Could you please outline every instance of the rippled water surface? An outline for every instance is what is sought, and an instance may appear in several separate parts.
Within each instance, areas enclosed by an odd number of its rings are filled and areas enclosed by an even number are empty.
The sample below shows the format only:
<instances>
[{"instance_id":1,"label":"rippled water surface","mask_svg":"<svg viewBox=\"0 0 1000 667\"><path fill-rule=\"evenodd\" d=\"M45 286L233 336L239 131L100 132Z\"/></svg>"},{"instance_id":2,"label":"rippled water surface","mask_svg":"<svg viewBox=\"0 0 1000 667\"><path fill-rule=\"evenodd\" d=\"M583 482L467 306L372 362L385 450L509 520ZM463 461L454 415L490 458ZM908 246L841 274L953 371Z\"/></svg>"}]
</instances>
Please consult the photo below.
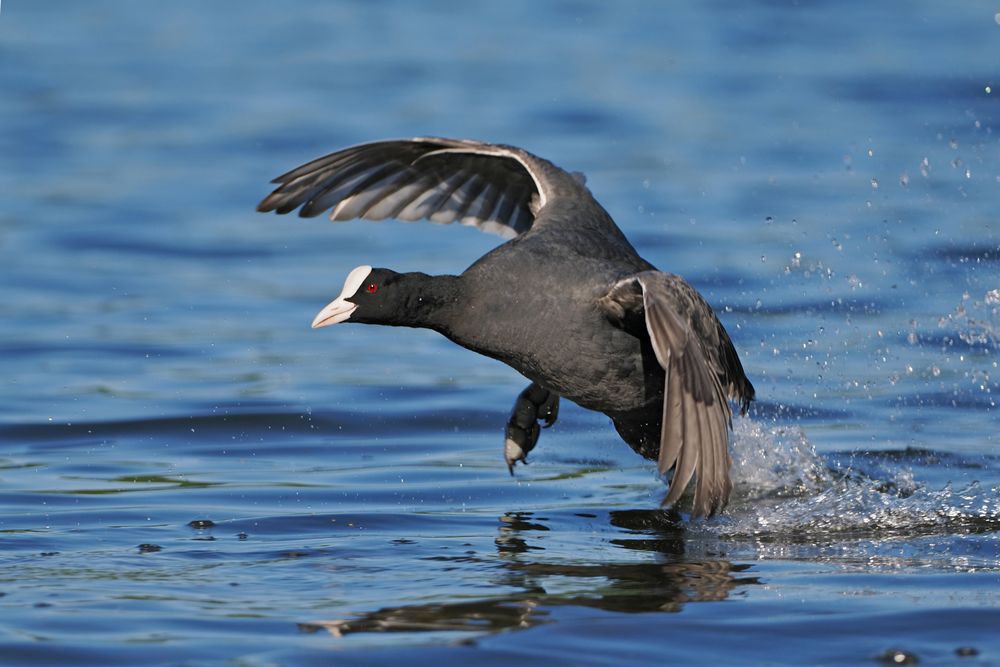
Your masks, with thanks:
<instances>
[{"instance_id":1,"label":"rippled water surface","mask_svg":"<svg viewBox=\"0 0 1000 667\"><path fill-rule=\"evenodd\" d=\"M1000 664L1000 368L1000 124L1000 8L981 3L638 3L170 2L9 2L0 6L0 233L4 317L0 319L0 655L2 664L276 665L405 663L546 664ZM499 240L465 228L391 222L334 224L255 214L270 178L318 154L361 141L427 133L516 143L588 175L591 188L650 262L687 276L715 306L737 345L761 400L734 426L735 497L724 515L700 523L658 508L664 485L618 438L606 418L568 404L513 480L502 463L502 424L525 379L428 331L352 326L310 331L311 318L359 263L438 273L460 271Z\"/></svg>"}]
</instances>

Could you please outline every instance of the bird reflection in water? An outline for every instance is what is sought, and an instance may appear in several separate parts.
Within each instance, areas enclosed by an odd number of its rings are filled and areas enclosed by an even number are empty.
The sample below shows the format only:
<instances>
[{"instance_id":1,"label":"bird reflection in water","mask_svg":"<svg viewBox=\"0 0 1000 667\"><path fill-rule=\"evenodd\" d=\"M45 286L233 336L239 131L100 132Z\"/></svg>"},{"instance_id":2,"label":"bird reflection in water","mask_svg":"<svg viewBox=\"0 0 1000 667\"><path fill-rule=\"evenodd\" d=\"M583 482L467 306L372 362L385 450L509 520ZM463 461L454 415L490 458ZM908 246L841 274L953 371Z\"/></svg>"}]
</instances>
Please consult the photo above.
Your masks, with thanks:
<instances>
[{"instance_id":1,"label":"bird reflection in water","mask_svg":"<svg viewBox=\"0 0 1000 667\"><path fill-rule=\"evenodd\" d=\"M520 589L520 593L470 602L404 605L384 608L349 619L300 623L299 629L306 632L326 631L335 636L369 632L458 632L491 633L528 628L548 621L552 607L579 606L621 613L678 612L685 603L725 600L735 588L760 583L756 577L741 575L751 566L710 559L685 560L684 528L675 516L661 510L624 510L603 514L621 537L608 542L624 549L648 552L654 556L645 562L551 562L538 558L546 549L538 543L539 534L552 532L545 519L530 512L515 512L502 515L496 543L499 561L480 558L484 565L499 565L498 587ZM599 521L600 515L579 512L577 517Z\"/></svg>"}]
</instances>

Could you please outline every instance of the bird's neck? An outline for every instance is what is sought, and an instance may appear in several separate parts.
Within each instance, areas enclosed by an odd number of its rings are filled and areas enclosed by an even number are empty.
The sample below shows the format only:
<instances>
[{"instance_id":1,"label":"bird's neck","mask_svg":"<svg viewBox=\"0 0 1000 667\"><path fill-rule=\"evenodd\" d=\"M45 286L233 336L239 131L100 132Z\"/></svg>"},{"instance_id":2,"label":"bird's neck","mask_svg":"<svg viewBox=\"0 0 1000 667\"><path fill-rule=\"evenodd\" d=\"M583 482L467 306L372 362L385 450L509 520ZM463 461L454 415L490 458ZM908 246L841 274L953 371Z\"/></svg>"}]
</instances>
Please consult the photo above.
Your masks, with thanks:
<instances>
[{"instance_id":1,"label":"bird's neck","mask_svg":"<svg viewBox=\"0 0 1000 667\"><path fill-rule=\"evenodd\" d=\"M460 316L458 305L460 294L460 282L458 276L448 275L437 275L433 276L421 273L406 273L404 280L410 284L406 301L399 310L397 325L432 329L448 335L452 328L453 318Z\"/></svg>"}]
</instances>

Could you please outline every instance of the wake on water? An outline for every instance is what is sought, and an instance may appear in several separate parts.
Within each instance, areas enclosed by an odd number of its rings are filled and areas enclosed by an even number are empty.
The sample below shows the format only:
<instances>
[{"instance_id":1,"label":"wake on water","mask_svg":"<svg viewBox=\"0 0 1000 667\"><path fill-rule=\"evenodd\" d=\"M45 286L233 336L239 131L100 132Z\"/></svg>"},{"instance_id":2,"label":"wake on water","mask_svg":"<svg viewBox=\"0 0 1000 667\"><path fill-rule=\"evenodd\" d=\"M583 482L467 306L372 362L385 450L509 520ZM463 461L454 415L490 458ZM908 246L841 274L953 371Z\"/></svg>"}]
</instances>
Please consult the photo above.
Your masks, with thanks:
<instances>
[{"instance_id":1,"label":"wake on water","mask_svg":"<svg viewBox=\"0 0 1000 667\"><path fill-rule=\"evenodd\" d=\"M935 449L913 448L887 450L857 449L818 453L802 429L755 417L735 418L732 448L734 491L727 511L713 519L691 525L690 530L729 554L751 546L754 555L851 556L870 559L888 543L902 544L922 540L919 553L932 554L939 565L1000 570L1000 455L964 455ZM960 306L937 322L978 355L971 360L977 368L956 368L953 375L973 380L941 392L940 407L950 407L957 401L966 409L991 409L996 383L989 378L990 357L1000 346L1000 289L993 289L977 300L964 293ZM939 337L928 336L927 345L914 333L909 343L936 353L945 345ZM939 401L935 393L924 400Z\"/></svg>"},{"instance_id":2,"label":"wake on water","mask_svg":"<svg viewBox=\"0 0 1000 667\"><path fill-rule=\"evenodd\" d=\"M726 540L751 540L757 543L812 544L889 540L952 535L1000 533L1000 460L991 456L966 457L930 450L912 448L890 451L858 451L820 455L800 428L767 425L741 417L734 422L734 494L726 512L712 520L692 525L693 532ZM921 480L920 470L940 472L942 466L952 480L936 488ZM982 554L981 566L1000 567L1000 557L995 550Z\"/></svg>"}]
</instances>

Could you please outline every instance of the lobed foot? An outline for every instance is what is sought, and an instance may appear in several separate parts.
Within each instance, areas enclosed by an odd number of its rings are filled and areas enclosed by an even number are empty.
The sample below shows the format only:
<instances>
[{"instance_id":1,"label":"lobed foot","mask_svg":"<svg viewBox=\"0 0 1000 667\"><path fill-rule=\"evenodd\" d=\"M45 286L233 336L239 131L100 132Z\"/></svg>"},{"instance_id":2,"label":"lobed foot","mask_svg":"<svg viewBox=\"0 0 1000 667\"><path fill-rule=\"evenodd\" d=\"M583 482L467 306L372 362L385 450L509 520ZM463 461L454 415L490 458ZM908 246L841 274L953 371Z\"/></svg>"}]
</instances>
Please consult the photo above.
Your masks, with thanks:
<instances>
[{"instance_id":1,"label":"lobed foot","mask_svg":"<svg viewBox=\"0 0 1000 667\"><path fill-rule=\"evenodd\" d=\"M527 463L527 455L536 445L540 431L539 422L543 422L546 428L554 424L558 416L559 396L533 382L517 398L506 426L505 436L504 455L509 471L513 475L515 462Z\"/></svg>"}]
</instances>

